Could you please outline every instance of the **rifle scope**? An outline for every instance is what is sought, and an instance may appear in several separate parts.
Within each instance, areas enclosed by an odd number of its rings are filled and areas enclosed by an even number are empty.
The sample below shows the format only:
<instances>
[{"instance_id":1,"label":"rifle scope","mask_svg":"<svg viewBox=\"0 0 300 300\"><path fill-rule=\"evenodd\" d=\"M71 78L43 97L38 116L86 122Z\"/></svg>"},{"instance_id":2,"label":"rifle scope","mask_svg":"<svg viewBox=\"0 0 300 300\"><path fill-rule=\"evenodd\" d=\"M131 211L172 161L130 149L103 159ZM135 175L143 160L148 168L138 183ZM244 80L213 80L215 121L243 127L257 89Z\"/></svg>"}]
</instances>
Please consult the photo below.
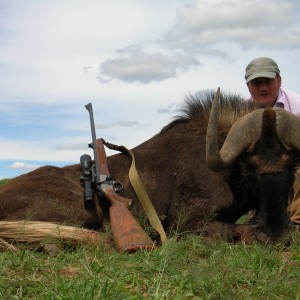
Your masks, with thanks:
<instances>
[{"instance_id":1,"label":"rifle scope","mask_svg":"<svg viewBox=\"0 0 300 300\"><path fill-rule=\"evenodd\" d=\"M92 187L92 172L91 168L92 164L92 161L90 156L86 154L85 154L80 157L80 165L82 170L82 174L83 174L80 180L82 182L84 189L84 205L86 209L91 209L95 206L94 197L93 198L94 193Z\"/></svg>"}]
</instances>

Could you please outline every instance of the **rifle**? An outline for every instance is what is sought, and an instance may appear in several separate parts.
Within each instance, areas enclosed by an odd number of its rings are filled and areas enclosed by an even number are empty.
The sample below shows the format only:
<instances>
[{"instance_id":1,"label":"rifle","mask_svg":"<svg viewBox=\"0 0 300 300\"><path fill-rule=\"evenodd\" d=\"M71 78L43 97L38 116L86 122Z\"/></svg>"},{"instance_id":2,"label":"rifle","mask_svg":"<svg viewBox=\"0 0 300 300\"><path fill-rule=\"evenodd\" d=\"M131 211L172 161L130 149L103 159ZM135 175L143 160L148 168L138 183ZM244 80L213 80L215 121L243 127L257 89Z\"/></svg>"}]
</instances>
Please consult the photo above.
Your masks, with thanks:
<instances>
[{"instance_id":1,"label":"rifle","mask_svg":"<svg viewBox=\"0 0 300 300\"><path fill-rule=\"evenodd\" d=\"M118 251L134 252L139 249L151 249L154 247L154 243L149 236L143 229L128 209L132 202L132 200L119 196L116 192L115 186L120 184L113 181L109 171L104 146L104 139L96 139L94 120L93 115L92 104L90 103L85 106L89 112L92 136L92 144L88 144L94 151L94 164L93 164L90 156L86 154L81 156L80 163L83 173L82 181L84 184L84 203L86 208L89 209L94 208L93 193L95 189L98 196L99 202L106 201L110 204L109 211L109 218L112 231Z\"/></svg>"}]
</instances>

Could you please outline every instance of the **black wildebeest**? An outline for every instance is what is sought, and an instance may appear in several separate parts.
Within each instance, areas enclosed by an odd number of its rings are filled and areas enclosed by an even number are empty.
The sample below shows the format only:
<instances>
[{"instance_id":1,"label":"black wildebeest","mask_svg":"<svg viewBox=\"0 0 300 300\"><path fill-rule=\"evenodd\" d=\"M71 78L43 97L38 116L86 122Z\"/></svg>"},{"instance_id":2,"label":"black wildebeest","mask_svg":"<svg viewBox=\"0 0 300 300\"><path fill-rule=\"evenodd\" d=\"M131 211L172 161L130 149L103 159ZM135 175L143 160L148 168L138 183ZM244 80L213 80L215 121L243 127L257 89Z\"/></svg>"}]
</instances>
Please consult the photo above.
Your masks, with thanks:
<instances>
[{"instance_id":1,"label":"black wildebeest","mask_svg":"<svg viewBox=\"0 0 300 300\"><path fill-rule=\"evenodd\" d=\"M220 95L220 105L216 100L212 109L213 91L203 91L194 96L188 97L184 103L180 115L153 137L133 149L139 173L165 228L175 228L179 230L197 232L207 235L220 235L230 239L247 239L248 233L259 230L272 239L280 237L288 225L288 215L286 211L289 191L293 183L295 170L298 163L299 140L296 128L299 122L298 118L283 110L259 109L252 102L248 102L235 95L225 94ZM79 164L61 168L46 166L11 180L0 188L0 220L16 220L25 219L57 222L82 226L95 229L101 228L103 224L103 213L97 204L96 210L84 211L83 200L83 190L80 184L81 170ZM128 171L131 159L122 153L108 157L109 168L114 179L122 182L124 187L120 195L133 199L133 211L140 214L141 208L128 179ZM256 210L255 225L238 225L234 223L251 208Z\"/></svg>"}]
</instances>

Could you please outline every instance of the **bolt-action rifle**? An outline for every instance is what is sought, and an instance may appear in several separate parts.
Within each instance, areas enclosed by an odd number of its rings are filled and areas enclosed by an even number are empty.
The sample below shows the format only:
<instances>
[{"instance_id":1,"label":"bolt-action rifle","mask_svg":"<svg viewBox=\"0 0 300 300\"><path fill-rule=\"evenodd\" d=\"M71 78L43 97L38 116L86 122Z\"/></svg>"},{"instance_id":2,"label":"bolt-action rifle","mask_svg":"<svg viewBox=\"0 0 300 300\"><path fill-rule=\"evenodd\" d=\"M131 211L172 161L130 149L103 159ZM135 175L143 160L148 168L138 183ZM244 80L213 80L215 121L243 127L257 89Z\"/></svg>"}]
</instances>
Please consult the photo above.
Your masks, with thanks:
<instances>
[{"instance_id":1,"label":"bolt-action rifle","mask_svg":"<svg viewBox=\"0 0 300 300\"><path fill-rule=\"evenodd\" d=\"M94 120L93 115L92 104L90 103L85 106L89 112L92 136L92 143L88 145L94 150L94 163L89 155L85 154L81 156L80 163L83 174L81 180L84 186L84 202L86 209L93 209L95 204L93 195L94 191L97 193L99 201L107 201L109 205L109 218L112 231L117 248L120 251L133 252L139 249L153 249L154 243L149 236L143 229L128 209L132 201L117 194L115 186L120 187L120 184L113 181L109 171L104 146L104 139L96 139Z\"/></svg>"}]
</instances>

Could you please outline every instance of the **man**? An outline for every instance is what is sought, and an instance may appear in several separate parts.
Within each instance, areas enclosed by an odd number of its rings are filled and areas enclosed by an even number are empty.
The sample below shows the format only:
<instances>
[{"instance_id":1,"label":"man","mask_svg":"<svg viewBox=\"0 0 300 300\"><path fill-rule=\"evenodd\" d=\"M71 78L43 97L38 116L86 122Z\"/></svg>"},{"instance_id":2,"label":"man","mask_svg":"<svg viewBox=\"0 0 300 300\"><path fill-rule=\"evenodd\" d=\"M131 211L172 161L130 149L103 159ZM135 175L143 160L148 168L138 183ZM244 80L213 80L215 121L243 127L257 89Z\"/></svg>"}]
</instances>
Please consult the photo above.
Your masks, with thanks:
<instances>
[{"instance_id":1,"label":"man","mask_svg":"<svg viewBox=\"0 0 300 300\"><path fill-rule=\"evenodd\" d=\"M246 84L251 95L251 99L261 104L266 107L280 107L300 117L300 95L283 89L281 87L281 79L279 67L273 59L266 57L261 57L253 60L247 65L245 74ZM290 218L293 223L300 224L300 169L296 174L295 180L293 185L293 189L290 196L288 210L290 214Z\"/></svg>"}]
</instances>

